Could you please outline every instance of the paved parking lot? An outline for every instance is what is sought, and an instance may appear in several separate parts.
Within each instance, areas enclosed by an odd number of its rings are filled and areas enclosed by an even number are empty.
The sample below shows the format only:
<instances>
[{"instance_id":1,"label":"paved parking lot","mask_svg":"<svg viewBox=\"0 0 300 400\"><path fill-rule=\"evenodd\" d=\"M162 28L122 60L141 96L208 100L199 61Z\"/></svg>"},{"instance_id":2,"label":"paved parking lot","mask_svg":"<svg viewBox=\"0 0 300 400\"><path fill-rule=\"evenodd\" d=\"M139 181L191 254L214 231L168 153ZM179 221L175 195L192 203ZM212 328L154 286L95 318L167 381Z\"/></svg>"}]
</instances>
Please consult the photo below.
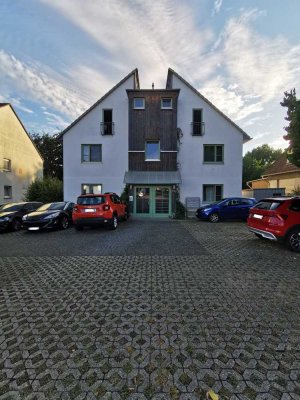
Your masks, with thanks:
<instances>
[{"instance_id":1,"label":"paved parking lot","mask_svg":"<svg viewBox=\"0 0 300 400\"><path fill-rule=\"evenodd\" d=\"M204 399L207 389L212 388L223 399L300 399L300 255L290 252L278 244L258 239L248 232L244 223L227 223L213 224L195 221L144 221L132 220L120 225L117 231L94 229L78 232L74 230L33 234L25 232L0 234L0 399Z\"/></svg>"}]
</instances>

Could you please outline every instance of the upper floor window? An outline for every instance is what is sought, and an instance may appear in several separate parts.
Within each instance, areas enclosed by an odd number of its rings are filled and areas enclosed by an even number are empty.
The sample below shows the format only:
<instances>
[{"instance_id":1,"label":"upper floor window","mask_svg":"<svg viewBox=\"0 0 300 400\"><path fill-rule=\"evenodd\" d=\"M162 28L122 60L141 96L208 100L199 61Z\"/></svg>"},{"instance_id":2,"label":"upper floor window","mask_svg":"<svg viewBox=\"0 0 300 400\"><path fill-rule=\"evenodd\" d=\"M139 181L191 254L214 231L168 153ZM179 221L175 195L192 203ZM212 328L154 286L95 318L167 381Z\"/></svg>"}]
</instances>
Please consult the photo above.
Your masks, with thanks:
<instances>
[{"instance_id":1,"label":"upper floor window","mask_svg":"<svg viewBox=\"0 0 300 400\"><path fill-rule=\"evenodd\" d=\"M85 144L81 145L81 161L84 162L101 162L102 160L102 145L100 144Z\"/></svg>"},{"instance_id":2,"label":"upper floor window","mask_svg":"<svg viewBox=\"0 0 300 400\"><path fill-rule=\"evenodd\" d=\"M82 184L81 187L81 194L101 194L102 192L102 185L100 184Z\"/></svg>"},{"instance_id":3,"label":"upper floor window","mask_svg":"<svg viewBox=\"0 0 300 400\"><path fill-rule=\"evenodd\" d=\"M3 171L11 171L11 160L9 159L3 158Z\"/></svg>"},{"instance_id":4,"label":"upper floor window","mask_svg":"<svg viewBox=\"0 0 300 400\"><path fill-rule=\"evenodd\" d=\"M102 119L103 117L103 121L101 124L101 134L104 135L110 135L114 134L113 112L113 110L111 109L103 109L103 114Z\"/></svg>"},{"instance_id":5,"label":"upper floor window","mask_svg":"<svg viewBox=\"0 0 300 400\"><path fill-rule=\"evenodd\" d=\"M172 99L170 98L162 98L161 101L161 109L172 109Z\"/></svg>"},{"instance_id":6,"label":"upper floor window","mask_svg":"<svg viewBox=\"0 0 300 400\"><path fill-rule=\"evenodd\" d=\"M204 145L204 163L223 163L224 161L224 146L222 145Z\"/></svg>"},{"instance_id":7,"label":"upper floor window","mask_svg":"<svg viewBox=\"0 0 300 400\"><path fill-rule=\"evenodd\" d=\"M209 203L222 200L223 194L223 185L203 185L203 202L209 202Z\"/></svg>"},{"instance_id":8,"label":"upper floor window","mask_svg":"<svg viewBox=\"0 0 300 400\"><path fill-rule=\"evenodd\" d=\"M12 197L12 186L4 186L4 198L7 199L11 199Z\"/></svg>"},{"instance_id":9,"label":"upper floor window","mask_svg":"<svg viewBox=\"0 0 300 400\"><path fill-rule=\"evenodd\" d=\"M152 141L146 141L145 148L145 160L148 161L160 161L160 145L159 141L155 140L150 140Z\"/></svg>"},{"instance_id":10,"label":"upper floor window","mask_svg":"<svg viewBox=\"0 0 300 400\"><path fill-rule=\"evenodd\" d=\"M135 98L133 99L134 105L134 109L145 109L145 99L143 98Z\"/></svg>"},{"instance_id":11,"label":"upper floor window","mask_svg":"<svg viewBox=\"0 0 300 400\"><path fill-rule=\"evenodd\" d=\"M193 109L193 120L191 124L192 126L192 135L199 136L205 135L204 134L204 129L203 114L203 110L201 109Z\"/></svg>"}]
</instances>

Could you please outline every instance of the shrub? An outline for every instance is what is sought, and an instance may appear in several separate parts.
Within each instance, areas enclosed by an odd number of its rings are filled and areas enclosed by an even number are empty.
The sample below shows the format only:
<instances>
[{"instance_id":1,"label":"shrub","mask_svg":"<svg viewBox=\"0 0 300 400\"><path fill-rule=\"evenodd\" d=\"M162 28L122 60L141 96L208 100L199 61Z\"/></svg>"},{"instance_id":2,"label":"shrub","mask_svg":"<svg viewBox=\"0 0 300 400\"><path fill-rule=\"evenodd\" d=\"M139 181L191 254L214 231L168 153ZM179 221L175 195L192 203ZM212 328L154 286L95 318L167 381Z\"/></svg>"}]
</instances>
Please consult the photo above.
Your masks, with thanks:
<instances>
[{"instance_id":1,"label":"shrub","mask_svg":"<svg viewBox=\"0 0 300 400\"><path fill-rule=\"evenodd\" d=\"M39 201L45 203L60 201L63 201L63 183L59 179L47 177L42 180L36 180L30 184L26 192L25 197L25 201Z\"/></svg>"},{"instance_id":2,"label":"shrub","mask_svg":"<svg viewBox=\"0 0 300 400\"><path fill-rule=\"evenodd\" d=\"M174 220L175 219L185 219L186 215L186 209L183 203L178 200L180 199L176 199L175 206Z\"/></svg>"},{"instance_id":3,"label":"shrub","mask_svg":"<svg viewBox=\"0 0 300 400\"><path fill-rule=\"evenodd\" d=\"M121 201L122 201L127 204L128 204L129 200L129 185L126 184L120 197Z\"/></svg>"}]
</instances>

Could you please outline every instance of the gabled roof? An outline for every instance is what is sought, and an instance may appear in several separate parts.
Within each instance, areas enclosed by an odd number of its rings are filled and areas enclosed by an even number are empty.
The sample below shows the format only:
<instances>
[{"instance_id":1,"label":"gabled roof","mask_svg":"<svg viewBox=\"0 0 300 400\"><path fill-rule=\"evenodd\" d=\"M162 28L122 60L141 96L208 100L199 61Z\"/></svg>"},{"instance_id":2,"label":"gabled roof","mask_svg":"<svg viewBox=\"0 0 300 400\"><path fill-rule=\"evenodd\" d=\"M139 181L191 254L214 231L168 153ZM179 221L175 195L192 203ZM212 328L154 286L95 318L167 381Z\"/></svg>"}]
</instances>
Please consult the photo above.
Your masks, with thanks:
<instances>
[{"instance_id":1,"label":"gabled roof","mask_svg":"<svg viewBox=\"0 0 300 400\"><path fill-rule=\"evenodd\" d=\"M118 83L111 89L105 94L88 109L80 116L74 121L58 135L57 139L61 139L62 136L75 125L87 114L106 98L120 86L133 75L134 77L134 87L135 89L139 89L139 80L138 69L136 68L126 76Z\"/></svg>"},{"instance_id":2,"label":"gabled roof","mask_svg":"<svg viewBox=\"0 0 300 400\"><path fill-rule=\"evenodd\" d=\"M0 103L0 108L4 107L5 106L9 106L13 112L15 116L21 125L23 129L27 135L33 145L40 157L41 157L42 161L44 161L43 157L42 156L32 139L30 135L27 131L25 127L15 111L13 107L10 103Z\"/></svg>"},{"instance_id":3,"label":"gabled roof","mask_svg":"<svg viewBox=\"0 0 300 400\"><path fill-rule=\"evenodd\" d=\"M266 177L270 175L280 174L292 172L299 172L300 174L300 168L291 163L289 163L285 154L282 154L278 159L273 162L273 164L268 167L262 176L262 177Z\"/></svg>"},{"instance_id":4,"label":"gabled roof","mask_svg":"<svg viewBox=\"0 0 300 400\"><path fill-rule=\"evenodd\" d=\"M172 77L173 75L177 77L179 79L196 94L209 105L216 111L224 118L243 134L243 141L244 143L249 141L253 139L227 116L222 112L215 106L189 83L171 68L169 68L168 71L166 87L168 89L172 88Z\"/></svg>"}]
</instances>

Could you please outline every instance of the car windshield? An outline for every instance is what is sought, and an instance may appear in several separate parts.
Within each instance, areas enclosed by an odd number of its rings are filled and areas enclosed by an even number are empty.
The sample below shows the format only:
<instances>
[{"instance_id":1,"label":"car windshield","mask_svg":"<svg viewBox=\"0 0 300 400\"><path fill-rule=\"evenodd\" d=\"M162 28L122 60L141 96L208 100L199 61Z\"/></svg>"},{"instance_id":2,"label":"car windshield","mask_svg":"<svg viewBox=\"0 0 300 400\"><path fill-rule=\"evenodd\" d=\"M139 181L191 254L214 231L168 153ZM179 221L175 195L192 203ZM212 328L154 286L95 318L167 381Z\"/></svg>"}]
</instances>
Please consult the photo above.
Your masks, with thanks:
<instances>
[{"instance_id":1,"label":"car windshield","mask_svg":"<svg viewBox=\"0 0 300 400\"><path fill-rule=\"evenodd\" d=\"M101 204L105 203L105 197L103 196L90 196L88 197L78 197L77 202L78 205L94 205Z\"/></svg>"},{"instance_id":2,"label":"car windshield","mask_svg":"<svg viewBox=\"0 0 300 400\"><path fill-rule=\"evenodd\" d=\"M55 210L63 210L65 206L65 203L63 202L56 202L54 203L49 203L45 204L40 207L39 207L37 211Z\"/></svg>"},{"instance_id":3,"label":"car windshield","mask_svg":"<svg viewBox=\"0 0 300 400\"><path fill-rule=\"evenodd\" d=\"M255 207L256 209L273 210L277 209L282 203L281 201L271 200L263 200L256 204Z\"/></svg>"},{"instance_id":4,"label":"car windshield","mask_svg":"<svg viewBox=\"0 0 300 400\"><path fill-rule=\"evenodd\" d=\"M16 211L20 211L24 206L24 204L19 204L9 203L11 204L3 205L0 210L2 211L0 212L7 212Z\"/></svg>"}]
</instances>

